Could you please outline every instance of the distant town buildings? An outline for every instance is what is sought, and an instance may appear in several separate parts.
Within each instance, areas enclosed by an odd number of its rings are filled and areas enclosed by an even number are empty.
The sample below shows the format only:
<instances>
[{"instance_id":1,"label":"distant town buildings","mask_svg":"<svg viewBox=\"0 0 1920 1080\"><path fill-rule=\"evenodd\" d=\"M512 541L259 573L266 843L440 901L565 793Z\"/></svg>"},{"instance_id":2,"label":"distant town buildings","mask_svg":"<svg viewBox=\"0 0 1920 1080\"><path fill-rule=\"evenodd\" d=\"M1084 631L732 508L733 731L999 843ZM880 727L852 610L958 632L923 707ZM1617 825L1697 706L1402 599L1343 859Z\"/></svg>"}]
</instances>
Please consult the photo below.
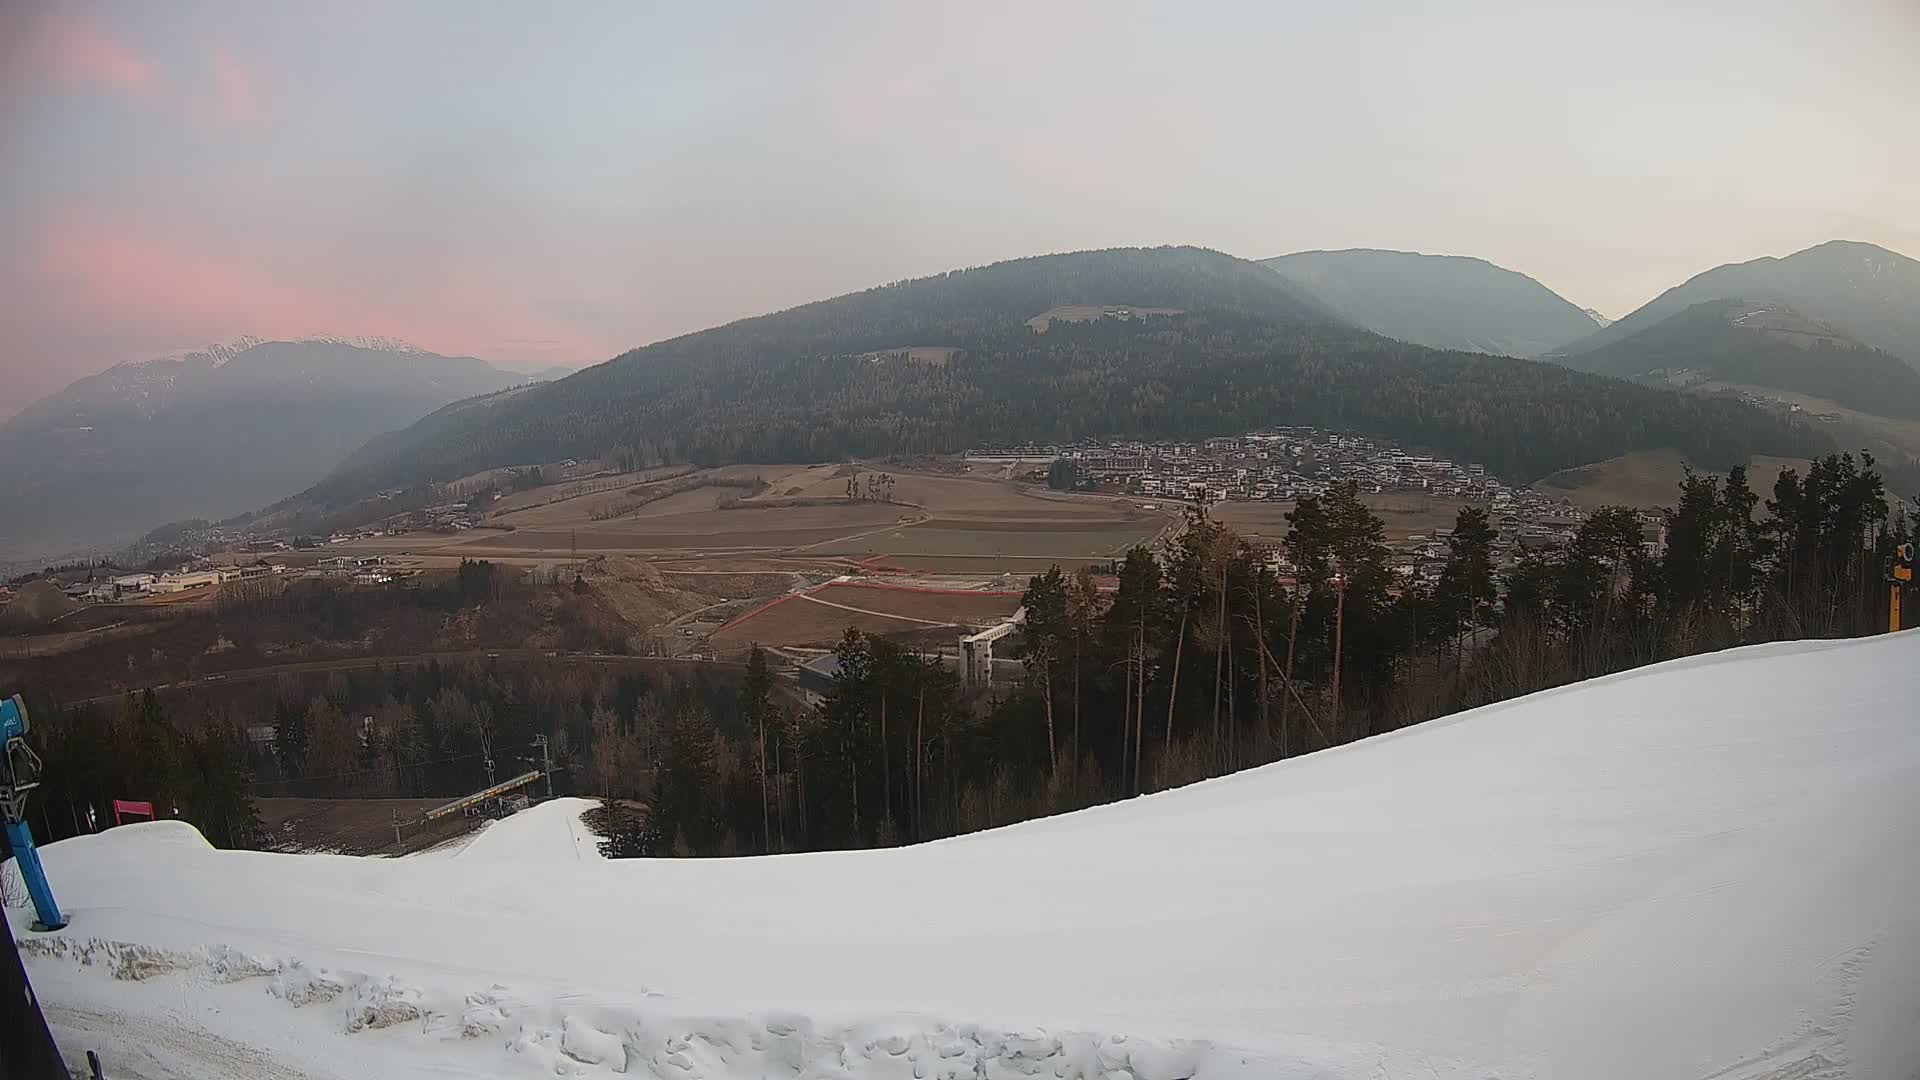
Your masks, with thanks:
<instances>
[{"instance_id":1,"label":"distant town buildings","mask_svg":"<svg viewBox=\"0 0 1920 1080\"><path fill-rule=\"evenodd\" d=\"M1479 463L1459 463L1437 455L1414 453L1392 442L1298 425L1197 441L1085 441L1064 446L1029 444L972 451L968 458L1029 463L1067 462L1077 488L1150 500L1188 502L1291 501L1325 495L1337 485L1352 481L1364 495L1403 494L1484 506L1500 535L1499 554L1509 563L1525 550L1553 547L1565 542L1585 519L1585 514L1565 499L1503 483ZM1392 538L1396 569L1404 575L1434 575L1445 562L1450 528ZM1278 563L1283 562L1276 541L1256 541Z\"/></svg>"},{"instance_id":2,"label":"distant town buildings","mask_svg":"<svg viewBox=\"0 0 1920 1080\"><path fill-rule=\"evenodd\" d=\"M161 595L181 593L210 587L227 582L261 578L285 572L287 567L260 561L245 565L217 567L203 564L185 566L175 571L163 573L140 572L121 574L105 579L76 581L64 586L63 592L71 599L97 603L117 601L140 595Z\"/></svg>"}]
</instances>

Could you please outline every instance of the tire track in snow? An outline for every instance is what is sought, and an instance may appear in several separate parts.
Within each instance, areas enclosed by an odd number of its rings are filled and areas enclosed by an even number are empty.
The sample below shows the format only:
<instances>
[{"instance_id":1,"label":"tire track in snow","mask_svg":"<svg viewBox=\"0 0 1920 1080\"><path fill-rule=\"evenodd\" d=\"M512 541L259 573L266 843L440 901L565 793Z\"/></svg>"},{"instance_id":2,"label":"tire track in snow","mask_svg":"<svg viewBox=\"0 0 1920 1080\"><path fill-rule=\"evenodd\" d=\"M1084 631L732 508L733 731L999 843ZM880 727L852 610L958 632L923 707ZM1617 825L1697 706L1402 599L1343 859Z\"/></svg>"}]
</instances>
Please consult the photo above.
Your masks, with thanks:
<instances>
[{"instance_id":1,"label":"tire track in snow","mask_svg":"<svg viewBox=\"0 0 1920 1080\"><path fill-rule=\"evenodd\" d=\"M44 1012L57 1041L71 1055L92 1048L100 1055L104 1074L114 1080L331 1080L277 1060L260 1049L219 1036L185 1020L133 1014L104 1008L71 1006L43 1002ZM78 1074L84 1074L84 1058Z\"/></svg>"}]
</instances>

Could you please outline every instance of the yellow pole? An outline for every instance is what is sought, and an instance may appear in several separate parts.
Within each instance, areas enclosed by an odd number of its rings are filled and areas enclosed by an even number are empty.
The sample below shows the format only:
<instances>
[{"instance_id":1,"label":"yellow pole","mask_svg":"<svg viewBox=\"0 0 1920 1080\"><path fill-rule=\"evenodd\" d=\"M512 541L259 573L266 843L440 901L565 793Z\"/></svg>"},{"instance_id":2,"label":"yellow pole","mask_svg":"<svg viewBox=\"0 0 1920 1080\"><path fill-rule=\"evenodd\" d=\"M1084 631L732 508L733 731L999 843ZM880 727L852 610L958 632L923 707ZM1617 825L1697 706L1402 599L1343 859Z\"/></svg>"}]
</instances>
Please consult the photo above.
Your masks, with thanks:
<instances>
[{"instance_id":1,"label":"yellow pole","mask_svg":"<svg viewBox=\"0 0 1920 1080\"><path fill-rule=\"evenodd\" d=\"M1890 578L1889 632L1899 632L1902 628L1901 608L1903 586L1913 578L1913 545L1909 543L1900 546L1897 550Z\"/></svg>"}]
</instances>

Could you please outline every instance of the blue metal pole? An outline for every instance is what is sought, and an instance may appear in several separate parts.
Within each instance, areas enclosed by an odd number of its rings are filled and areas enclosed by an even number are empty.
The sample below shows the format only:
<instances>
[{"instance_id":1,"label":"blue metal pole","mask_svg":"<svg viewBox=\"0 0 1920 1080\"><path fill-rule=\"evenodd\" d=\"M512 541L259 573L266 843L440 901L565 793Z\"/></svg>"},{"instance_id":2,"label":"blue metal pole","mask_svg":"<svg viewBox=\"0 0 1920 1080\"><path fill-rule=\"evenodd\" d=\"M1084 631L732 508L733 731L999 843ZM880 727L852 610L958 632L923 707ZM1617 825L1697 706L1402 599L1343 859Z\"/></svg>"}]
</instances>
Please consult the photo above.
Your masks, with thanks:
<instances>
[{"instance_id":1,"label":"blue metal pole","mask_svg":"<svg viewBox=\"0 0 1920 1080\"><path fill-rule=\"evenodd\" d=\"M5 823L5 832L14 855L14 860L25 883L38 916L34 929L44 931L57 930L67 925L67 920L59 910L43 869L27 823L22 821Z\"/></svg>"}]
</instances>

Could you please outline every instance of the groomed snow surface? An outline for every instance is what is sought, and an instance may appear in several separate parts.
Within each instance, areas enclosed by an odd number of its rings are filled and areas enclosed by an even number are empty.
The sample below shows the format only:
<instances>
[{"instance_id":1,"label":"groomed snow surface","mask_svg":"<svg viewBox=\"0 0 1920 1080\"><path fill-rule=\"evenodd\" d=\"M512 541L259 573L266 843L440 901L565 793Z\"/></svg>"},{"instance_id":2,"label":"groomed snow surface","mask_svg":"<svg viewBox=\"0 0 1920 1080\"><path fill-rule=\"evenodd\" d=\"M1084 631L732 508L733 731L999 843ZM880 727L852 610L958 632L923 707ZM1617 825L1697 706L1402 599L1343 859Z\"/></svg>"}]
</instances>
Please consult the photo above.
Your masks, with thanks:
<instances>
[{"instance_id":1,"label":"groomed snow surface","mask_svg":"<svg viewBox=\"0 0 1920 1080\"><path fill-rule=\"evenodd\" d=\"M113 1077L445 1078L542 1076L948 1078L1591 1078L1608 1080L1915 1077L1920 1070L1920 644L1913 633L1858 642L1770 645L1666 664L1536 696L1162 795L944 842L883 851L704 861L600 861L577 817L587 802L559 799L497 824L461 850L399 860L214 851L182 823L136 825L47 847L44 861L73 925L55 936L26 933L27 912L10 912L51 1021L69 1054L99 1048Z\"/></svg>"}]
</instances>

